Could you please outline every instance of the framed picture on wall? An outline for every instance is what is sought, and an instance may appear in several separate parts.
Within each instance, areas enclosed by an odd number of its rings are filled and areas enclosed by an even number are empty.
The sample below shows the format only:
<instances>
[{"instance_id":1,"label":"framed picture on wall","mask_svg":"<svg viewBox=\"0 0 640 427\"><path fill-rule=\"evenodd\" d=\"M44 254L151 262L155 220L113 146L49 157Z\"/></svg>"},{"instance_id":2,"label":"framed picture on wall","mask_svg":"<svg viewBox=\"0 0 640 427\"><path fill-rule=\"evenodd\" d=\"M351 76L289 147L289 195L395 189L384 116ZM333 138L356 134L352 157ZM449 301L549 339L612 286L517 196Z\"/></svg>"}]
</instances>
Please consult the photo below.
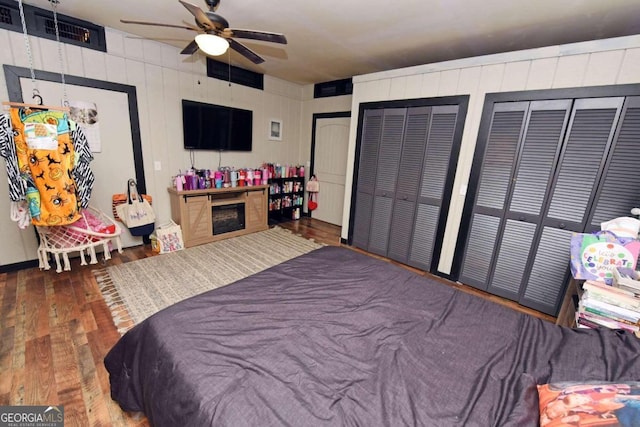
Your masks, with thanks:
<instances>
[{"instance_id":1,"label":"framed picture on wall","mask_svg":"<svg viewBox=\"0 0 640 427\"><path fill-rule=\"evenodd\" d=\"M282 120L272 119L271 118L269 125L269 140L274 140L281 141L282 139Z\"/></svg>"}]
</instances>

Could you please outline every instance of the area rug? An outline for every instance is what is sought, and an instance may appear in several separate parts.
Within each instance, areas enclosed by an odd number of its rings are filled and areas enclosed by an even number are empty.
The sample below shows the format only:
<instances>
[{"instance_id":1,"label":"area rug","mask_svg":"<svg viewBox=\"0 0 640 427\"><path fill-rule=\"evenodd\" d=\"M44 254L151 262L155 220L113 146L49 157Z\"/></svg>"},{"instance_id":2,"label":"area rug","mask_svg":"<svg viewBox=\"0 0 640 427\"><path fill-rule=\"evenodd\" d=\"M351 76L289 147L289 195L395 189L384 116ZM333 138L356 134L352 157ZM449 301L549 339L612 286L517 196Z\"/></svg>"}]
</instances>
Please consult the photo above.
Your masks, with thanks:
<instances>
[{"instance_id":1,"label":"area rug","mask_svg":"<svg viewBox=\"0 0 640 427\"><path fill-rule=\"evenodd\" d=\"M102 294L110 309L116 326L121 334L151 315L179 301L212 289L227 285L245 277L321 247L321 244L305 239L279 227L275 227L264 231L198 246L172 253L155 256L127 263L112 266L96 271L95 276Z\"/></svg>"}]
</instances>

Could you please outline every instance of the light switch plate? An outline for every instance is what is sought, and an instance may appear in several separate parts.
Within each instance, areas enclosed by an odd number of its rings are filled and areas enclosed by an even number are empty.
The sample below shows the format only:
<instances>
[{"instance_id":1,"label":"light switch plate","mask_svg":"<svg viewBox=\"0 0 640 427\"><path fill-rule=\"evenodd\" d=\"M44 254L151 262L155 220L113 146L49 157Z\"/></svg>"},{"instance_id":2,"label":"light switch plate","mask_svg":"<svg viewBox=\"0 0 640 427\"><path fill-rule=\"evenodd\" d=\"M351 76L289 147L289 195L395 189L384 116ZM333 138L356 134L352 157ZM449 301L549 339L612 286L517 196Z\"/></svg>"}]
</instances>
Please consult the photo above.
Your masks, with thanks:
<instances>
[{"instance_id":1,"label":"light switch plate","mask_svg":"<svg viewBox=\"0 0 640 427\"><path fill-rule=\"evenodd\" d=\"M154 161L154 170L156 171L160 171L161 169L161 161Z\"/></svg>"}]
</instances>

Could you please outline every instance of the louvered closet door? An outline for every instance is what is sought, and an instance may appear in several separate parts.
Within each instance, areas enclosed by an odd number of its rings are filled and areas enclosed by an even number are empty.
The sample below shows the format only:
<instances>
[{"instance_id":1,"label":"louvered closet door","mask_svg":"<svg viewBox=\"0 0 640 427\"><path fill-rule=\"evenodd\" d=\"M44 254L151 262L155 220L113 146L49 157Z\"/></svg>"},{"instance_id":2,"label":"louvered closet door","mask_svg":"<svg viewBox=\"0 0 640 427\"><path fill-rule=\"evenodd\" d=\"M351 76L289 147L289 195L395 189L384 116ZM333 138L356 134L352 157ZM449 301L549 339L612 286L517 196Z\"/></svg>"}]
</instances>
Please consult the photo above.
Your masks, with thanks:
<instances>
[{"instance_id":1,"label":"louvered closet door","mask_svg":"<svg viewBox=\"0 0 640 427\"><path fill-rule=\"evenodd\" d=\"M431 270L436 236L447 176L449 169L458 160L452 156L455 131L458 118L458 106L434 106L431 112L431 117L420 181L420 185L408 264L427 271Z\"/></svg>"},{"instance_id":2,"label":"louvered closet door","mask_svg":"<svg viewBox=\"0 0 640 427\"><path fill-rule=\"evenodd\" d=\"M518 152L515 174L507 194L507 212L500 224L493 271L488 280L488 292L518 301L525 277L525 272L534 244L537 240L545 204L560 151L561 144L565 133L572 105L572 100L556 100L552 101L535 101L530 104L523 137Z\"/></svg>"},{"instance_id":3,"label":"louvered closet door","mask_svg":"<svg viewBox=\"0 0 640 427\"><path fill-rule=\"evenodd\" d=\"M387 251L393 206L404 134L406 112L405 108L384 109L382 132L378 154L378 158L373 205L371 216L371 224L369 236L369 242L367 250L386 257Z\"/></svg>"},{"instance_id":4,"label":"louvered closet door","mask_svg":"<svg viewBox=\"0 0 640 427\"><path fill-rule=\"evenodd\" d=\"M480 167L478 188L461 266L460 281L517 301L523 305L554 315L557 310L568 274L571 234L585 230L599 183L603 182L600 193L602 201L595 210L593 222L607 214L608 201L616 198L615 187L626 179L610 167L611 175L602 173L606 160L621 166L634 156L630 145L638 131L637 101L630 101L618 137L620 148L608 156L617 124L622 110L623 98L596 98L590 99L539 101L528 103L501 103L495 104L482 164L475 160L474 167ZM630 201L636 193L632 189L626 197Z\"/></svg>"},{"instance_id":5,"label":"louvered closet door","mask_svg":"<svg viewBox=\"0 0 640 427\"><path fill-rule=\"evenodd\" d=\"M379 146L382 133L383 115L384 110L366 110L364 114L363 128L361 140L357 186L356 195L356 207L354 217L354 230L352 238L352 244L362 249L368 249L371 220L371 214L373 206L373 200L375 188Z\"/></svg>"},{"instance_id":6,"label":"louvered closet door","mask_svg":"<svg viewBox=\"0 0 640 427\"><path fill-rule=\"evenodd\" d=\"M468 236L461 270L460 279L463 283L485 290L487 289L497 240L509 189L515 166L517 152L529 107L529 102L495 103L484 155L482 161L477 193L472 216L470 231Z\"/></svg>"},{"instance_id":7,"label":"louvered closet door","mask_svg":"<svg viewBox=\"0 0 640 427\"><path fill-rule=\"evenodd\" d=\"M630 97L626 99L617 133L598 193L590 222L590 226L587 231L600 230L600 223L622 216L630 216L630 210L635 207L640 207L640 97Z\"/></svg>"},{"instance_id":8,"label":"louvered closet door","mask_svg":"<svg viewBox=\"0 0 640 427\"><path fill-rule=\"evenodd\" d=\"M387 257L407 264L413 232L416 204L423 166L425 149L430 120L431 107L416 107L407 109L407 117L394 202Z\"/></svg>"},{"instance_id":9,"label":"louvered closet door","mask_svg":"<svg viewBox=\"0 0 640 427\"><path fill-rule=\"evenodd\" d=\"M550 202L544 216L538 245L533 248L535 255L530 258L530 270L527 275L528 279L519 301L523 305L554 315L557 311L567 277L570 258L570 240L572 232L582 232L587 226L587 216L594 199L597 186L602 174L602 169L609 150L622 108L624 98L576 99L550 193Z\"/></svg>"}]
</instances>

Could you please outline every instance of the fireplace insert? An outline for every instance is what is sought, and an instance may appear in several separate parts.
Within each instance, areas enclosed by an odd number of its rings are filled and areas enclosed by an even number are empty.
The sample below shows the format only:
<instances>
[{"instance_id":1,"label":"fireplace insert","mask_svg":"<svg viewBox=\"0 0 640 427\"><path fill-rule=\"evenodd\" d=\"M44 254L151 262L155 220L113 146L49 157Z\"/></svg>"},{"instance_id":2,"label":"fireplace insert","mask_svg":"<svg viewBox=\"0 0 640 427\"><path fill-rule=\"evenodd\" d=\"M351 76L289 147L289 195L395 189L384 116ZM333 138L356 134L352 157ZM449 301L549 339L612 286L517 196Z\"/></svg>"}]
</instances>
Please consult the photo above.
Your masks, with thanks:
<instances>
[{"instance_id":1,"label":"fireplace insert","mask_svg":"<svg viewBox=\"0 0 640 427\"><path fill-rule=\"evenodd\" d=\"M213 235L221 234L234 231L243 230L245 227L245 203L234 203L236 204L216 205L212 206L212 215Z\"/></svg>"}]
</instances>

